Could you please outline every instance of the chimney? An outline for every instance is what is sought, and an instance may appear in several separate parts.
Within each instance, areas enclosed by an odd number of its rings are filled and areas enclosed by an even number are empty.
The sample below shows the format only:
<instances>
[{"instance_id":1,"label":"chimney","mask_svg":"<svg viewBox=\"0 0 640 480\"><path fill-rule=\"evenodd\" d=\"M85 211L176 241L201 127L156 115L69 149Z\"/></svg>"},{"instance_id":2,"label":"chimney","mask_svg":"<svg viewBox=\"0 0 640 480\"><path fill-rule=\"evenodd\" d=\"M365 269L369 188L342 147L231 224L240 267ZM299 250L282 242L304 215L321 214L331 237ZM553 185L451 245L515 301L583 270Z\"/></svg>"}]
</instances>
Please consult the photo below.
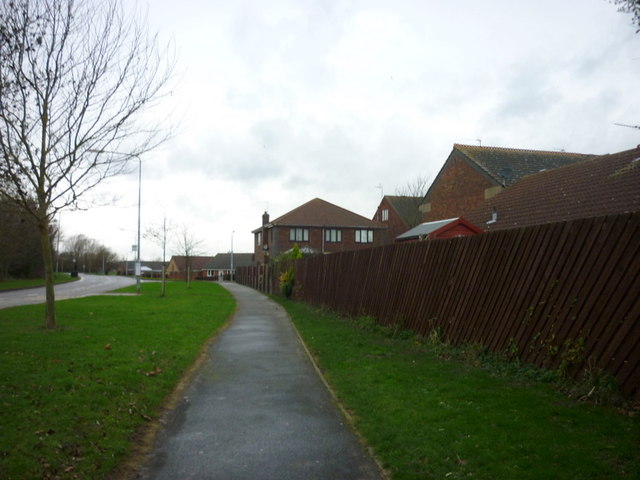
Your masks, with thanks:
<instances>
[{"instance_id":1,"label":"chimney","mask_svg":"<svg viewBox=\"0 0 640 480\"><path fill-rule=\"evenodd\" d=\"M269 222L269 214L265 211L262 217L262 225L264 226L268 224Z\"/></svg>"}]
</instances>

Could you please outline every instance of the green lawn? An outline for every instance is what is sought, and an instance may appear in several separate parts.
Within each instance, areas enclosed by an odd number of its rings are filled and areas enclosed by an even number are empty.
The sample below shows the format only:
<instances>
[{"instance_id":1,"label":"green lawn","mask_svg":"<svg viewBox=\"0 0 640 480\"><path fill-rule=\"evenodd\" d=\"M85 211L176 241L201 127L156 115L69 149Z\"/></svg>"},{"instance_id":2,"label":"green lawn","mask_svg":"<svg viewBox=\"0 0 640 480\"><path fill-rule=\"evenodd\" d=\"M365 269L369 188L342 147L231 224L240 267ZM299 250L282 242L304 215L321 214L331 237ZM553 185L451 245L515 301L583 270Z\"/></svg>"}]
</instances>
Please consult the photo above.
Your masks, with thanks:
<instances>
[{"instance_id":1,"label":"green lawn","mask_svg":"<svg viewBox=\"0 0 640 480\"><path fill-rule=\"evenodd\" d=\"M395 480L406 479L634 479L640 477L640 420L612 408L578 403L559 393L552 383L540 381L537 374L507 365L485 365L475 349L455 350L401 333L393 335L363 319L352 321L297 303L283 302L340 399L352 415L357 428ZM57 302L60 328L52 332L41 328L43 306L31 306L0 310L0 479L47 478L103 478L125 461L136 438L135 433L157 417L160 407L204 344L226 321L235 305L231 296L217 284L195 282L190 290L182 283L170 283L167 297L159 298L160 284L144 284L143 296L104 296Z\"/></svg>"},{"instance_id":2,"label":"green lawn","mask_svg":"<svg viewBox=\"0 0 640 480\"><path fill-rule=\"evenodd\" d=\"M394 480L415 479L603 479L640 478L640 418L615 408L579 403L560 393L554 383L536 378L551 376L507 365L482 367L476 349L471 348L471 353L415 338L405 332L394 335L362 319L350 321L299 303L282 301L340 400L353 416L355 425Z\"/></svg>"},{"instance_id":3,"label":"green lawn","mask_svg":"<svg viewBox=\"0 0 640 480\"><path fill-rule=\"evenodd\" d=\"M0 291L14 290L27 288L40 287L45 285L45 279L20 279L18 280L8 280L0 282ZM77 278L72 278L70 274L64 273L58 273L55 277L55 282L56 284L69 282L77 280Z\"/></svg>"},{"instance_id":4,"label":"green lawn","mask_svg":"<svg viewBox=\"0 0 640 480\"><path fill-rule=\"evenodd\" d=\"M167 297L159 297L160 283L147 283L141 296L103 296L56 302L59 330L47 331L42 327L43 305L29 306L0 310L0 479L49 478L103 478L123 461L130 451L134 434L142 426L157 416L160 407L185 371L193 362L205 341L224 325L235 307L235 302L228 292L215 283L193 283L189 290L183 283L170 283Z\"/></svg>"}]
</instances>

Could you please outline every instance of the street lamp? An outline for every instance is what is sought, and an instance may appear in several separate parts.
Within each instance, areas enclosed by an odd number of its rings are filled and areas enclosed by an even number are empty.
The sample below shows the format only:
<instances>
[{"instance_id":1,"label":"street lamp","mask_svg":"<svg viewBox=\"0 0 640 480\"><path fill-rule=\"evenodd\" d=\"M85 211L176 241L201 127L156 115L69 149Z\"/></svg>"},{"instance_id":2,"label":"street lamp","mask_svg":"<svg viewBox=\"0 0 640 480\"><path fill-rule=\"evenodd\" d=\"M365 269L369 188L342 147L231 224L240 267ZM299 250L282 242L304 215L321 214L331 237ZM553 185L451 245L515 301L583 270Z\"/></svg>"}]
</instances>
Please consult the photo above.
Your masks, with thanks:
<instances>
[{"instance_id":1,"label":"street lamp","mask_svg":"<svg viewBox=\"0 0 640 480\"><path fill-rule=\"evenodd\" d=\"M129 158L134 157L138 160L139 164L138 175L138 201L137 224L137 234L136 257L135 271L136 283L136 292L140 294L141 286L141 278L140 280L141 273L140 250L141 228L141 159L139 155L135 154L128 154L121 152L89 149L88 152L100 154L124 155Z\"/></svg>"},{"instance_id":2,"label":"street lamp","mask_svg":"<svg viewBox=\"0 0 640 480\"><path fill-rule=\"evenodd\" d=\"M138 201L137 224L137 237L136 260L136 265L135 269L136 279L136 292L140 294L141 288L141 273L140 252L141 230L141 161L140 157L135 155L139 162L138 181Z\"/></svg>"},{"instance_id":3,"label":"street lamp","mask_svg":"<svg viewBox=\"0 0 640 480\"><path fill-rule=\"evenodd\" d=\"M230 280L233 281L234 277L234 271L233 252L233 238L235 231L232 231L231 240L231 246L230 265Z\"/></svg>"}]
</instances>

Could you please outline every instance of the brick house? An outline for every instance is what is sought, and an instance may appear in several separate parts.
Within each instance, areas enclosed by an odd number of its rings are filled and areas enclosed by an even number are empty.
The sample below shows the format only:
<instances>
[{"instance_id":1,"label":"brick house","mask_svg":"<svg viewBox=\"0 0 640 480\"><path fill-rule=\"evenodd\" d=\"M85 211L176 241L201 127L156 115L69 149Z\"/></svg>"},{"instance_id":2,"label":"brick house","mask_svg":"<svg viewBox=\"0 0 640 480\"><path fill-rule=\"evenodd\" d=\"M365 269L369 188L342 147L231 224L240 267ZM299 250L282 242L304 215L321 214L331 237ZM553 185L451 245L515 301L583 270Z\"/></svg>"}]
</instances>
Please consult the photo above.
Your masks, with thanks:
<instances>
[{"instance_id":1,"label":"brick house","mask_svg":"<svg viewBox=\"0 0 640 480\"><path fill-rule=\"evenodd\" d=\"M206 278L207 273L207 265L215 258L211 256L172 256L167 269L167 278L174 280L186 280L189 275L191 280Z\"/></svg>"},{"instance_id":2,"label":"brick house","mask_svg":"<svg viewBox=\"0 0 640 480\"><path fill-rule=\"evenodd\" d=\"M372 220L388 226L386 242L389 243L393 242L395 238L421 223L422 219L420 210L420 206L422 202L422 197L404 196L393 196L385 195L381 201Z\"/></svg>"},{"instance_id":3,"label":"brick house","mask_svg":"<svg viewBox=\"0 0 640 480\"><path fill-rule=\"evenodd\" d=\"M262 215L262 226L252 231L254 235L254 250L257 263L267 263L268 259L290 250L297 243L302 251L310 253L330 253L382 245L386 242L387 227L376 222L319 198L316 198L271 221L267 212Z\"/></svg>"},{"instance_id":4,"label":"brick house","mask_svg":"<svg viewBox=\"0 0 640 480\"><path fill-rule=\"evenodd\" d=\"M255 254L251 253L219 253L209 262L203 266L203 271L206 275L206 279L220 281L225 280L229 280L231 277L232 263L233 265L233 271L238 268L254 265L255 261Z\"/></svg>"},{"instance_id":5,"label":"brick house","mask_svg":"<svg viewBox=\"0 0 640 480\"><path fill-rule=\"evenodd\" d=\"M427 222L449 218L460 217L468 218L467 214L484 201L519 182L524 176L546 170L550 170L583 161L594 156L572 153L475 146L454 144L453 149L432 184L424 198L420 207L423 222Z\"/></svg>"},{"instance_id":6,"label":"brick house","mask_svg":"<svg viewBox=\"0 0 640 480\"><path fill-rule=\"evenodd\" d=\"M556 169L537 173L523 178L520 182L501 193L483 202L469 213L467 219L488 231L514 228L600 216L614 215L640 211L640 148L633 149L613 154L598 156L586 161Z\"/></svg>"}]
</instances>

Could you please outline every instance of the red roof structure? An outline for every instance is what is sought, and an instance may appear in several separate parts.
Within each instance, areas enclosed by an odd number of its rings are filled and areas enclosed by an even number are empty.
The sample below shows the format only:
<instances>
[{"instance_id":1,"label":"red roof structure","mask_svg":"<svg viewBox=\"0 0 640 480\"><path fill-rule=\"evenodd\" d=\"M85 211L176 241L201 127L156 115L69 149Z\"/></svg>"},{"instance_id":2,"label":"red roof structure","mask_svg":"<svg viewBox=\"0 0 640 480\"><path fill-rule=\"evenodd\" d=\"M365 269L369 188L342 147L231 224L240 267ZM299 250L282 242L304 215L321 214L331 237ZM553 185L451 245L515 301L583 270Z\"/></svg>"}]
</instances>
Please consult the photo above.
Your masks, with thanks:
<instances>
[{"instance_id":1,"label":"red roof structure","mask_svg":"<svg viewBox=\"0 0 640 480\"><path fill-rule=\"evenodd\" d=\"M472 224L463 218L452 218L448 219L423 223L396 237L397 242L414 240L437 239L442 239L463 236L468 236L483 233L482 229Z\"/></svg>"}]
</instances>

